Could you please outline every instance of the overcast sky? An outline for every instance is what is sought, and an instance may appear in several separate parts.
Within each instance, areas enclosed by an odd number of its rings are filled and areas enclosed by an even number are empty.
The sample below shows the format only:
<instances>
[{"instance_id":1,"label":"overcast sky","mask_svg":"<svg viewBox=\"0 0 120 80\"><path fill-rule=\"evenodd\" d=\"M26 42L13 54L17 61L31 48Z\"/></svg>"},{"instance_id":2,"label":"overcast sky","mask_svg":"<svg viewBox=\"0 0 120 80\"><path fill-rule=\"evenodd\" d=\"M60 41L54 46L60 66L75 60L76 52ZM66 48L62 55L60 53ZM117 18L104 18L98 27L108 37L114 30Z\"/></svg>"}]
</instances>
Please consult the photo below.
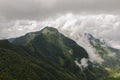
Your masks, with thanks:
<instances>
[{"instance_id":1,"label":"overcast sky","mask_svg":"<svg viewBox=\"0 0 120 80\"><path fill-rule=\"evenodd\" d=\"M119 14L120 7L119 2L120 4L120 0L0 0L0 15L2 19L4 18L12 20L15 19L43 19L54 16L58 14L62 14L70 12L78 14L79 13L84 13L82 12L91 13L103 13L101 12L108 13L117 13Z\"/></svg>"}]
</instances>

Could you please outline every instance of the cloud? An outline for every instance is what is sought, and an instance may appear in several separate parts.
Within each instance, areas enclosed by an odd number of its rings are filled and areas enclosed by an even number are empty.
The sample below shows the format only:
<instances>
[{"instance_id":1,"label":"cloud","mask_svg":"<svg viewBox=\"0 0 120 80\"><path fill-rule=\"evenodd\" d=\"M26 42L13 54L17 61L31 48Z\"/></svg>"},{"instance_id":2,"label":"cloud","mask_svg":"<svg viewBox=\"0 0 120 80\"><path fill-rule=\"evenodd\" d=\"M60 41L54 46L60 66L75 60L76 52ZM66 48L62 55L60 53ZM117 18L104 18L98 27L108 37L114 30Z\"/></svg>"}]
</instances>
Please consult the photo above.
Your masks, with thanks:
<instances>
[{"instance_id":1,"label":"cloud","mask_svg":"<svg viewBox=\"0 0 120 80\"><path fill-rule=\"evenodd\" d=\"M95 54L95 51L90 45L87 41L84 34L86 33L90 33L96 37L99 38L104 39L109 45L120 49L120 30L120 17L119 15L107 14L99 14L93 15L89 14L75 14L70 13L63 15L59 15L59 17L53 18L49 18L45 20L41 21L35 20L19 20L8 22L10 21L4 21L0 22L0 37L1 39L5 38L16 37L23 35L28 32L37 31L41 29L46 26L49 26L57 28L58 30L66 36L74 40L81 46L85 48L89 54L90 59L93 63L94 61L100 63L104 61L99 55Z\"/></svg>"},{"instance_id":2,"label":"cloud","mask_svg":"<svg viewBox=\"0 0 120 80\"><path fill-rule=\"evenodd\" d=\"M84 58L83 58L79 61L76 60L75 62L76 64L81 70L87 67L88 67L88 59Z\"/></svg>"},{"instance_id":3,"label":"cloud","mask_svg":"<svg viewBox=\"0 0 120 80\"><path fill-rule=\"evenodd\" d=\"M46 20L45 25L55 26L59 28L61 30L66 31L64 30L69 31L70 31L72 32L68 35L71 36L73 35L74 38L74 34L81 34L86 33L84 32L90 33L96 36L97 37L106 38L107 36L107 39L112 39L113 41L113 39L117 41L118 40L120 39L120 34L119 36L120 31L119 33L120 27L119 28L120 24L120 16L118 15L106 14L90 15L75 15L71 13L67 14L56 19L52 21L47 21Z\"/></svg>"},{"instance_id":4,"label":"cloud","mask_svg":"<svg viewBox=\"0 0 120 80\"><path fill-rule=\"evenodd\" d=\"M14 21L8 22L9 21L0 22L0 39L2 39L16 37L24 35L26 33L33 31L35 31L35 29L37 26L37 22L36 21L22 20L18 21L20 20L16 21Z\"/></svg>"},{"instance_id":5,"label":"cloud","mask_svg":"<svg viewBox=\"0 0 120 80\"><path fill-rule=\"evenodd\" d=\"M120 10L119 11L120 4L119 6L120 1L118 0L73 0L75 1L71 0L0 0L0 16L6 18L7 20L11 20L26 19L42 19L42 20L47 18L49 17L53 17L57 15L58 14L64 14L69 12L76 13L76 14L84 12L96 14L94 13L115 13L119 14Z\"/></svg>"},{"instance_id":6,"label":"cloud","mask_svg":"<svg viewBox=\"0 0 120 80\"><path fill-rule=\"evenodd\" d=\"M48 11L50 16L51 12L52 14L51 9L54 5L56 1L57 0L0 0L0 14L1 16L6 18L7 20L11 20L26 19L36 19L40 18L39 19L43 17L41 16L46 17L48 15Z\"/></svg>"},{"instance_id":7,"label":"cloud","mask_svg":"<svg viewBox=\"0 0 120 80\"><path fill-rule=\"evenodd\" d=\"M57 1L58 0L34 0L38 3L40 3L42 7L49 8L53 7Z\"/></svg>"},{"instance_id":8,"label":"cloud","mask_svg":"<svg viewBox=\"0 0 120 80\"><path fill-rule=\"evenodd\" d=\"M59 31L64 34L68 37L76 41L78 44L86 49L89 55L90 59L91 62L95 62L100 63L104 61L99 55L95 54L95 51L89 43L84 35L86 33L90 33L96 37L99 38L104 39L109 45L112 45L114 43L115 44L114 47L120 45L118 42L119 42L120 38L118 37L120 37L119 33L120 35L119 29L120 31L120 24L119 26L120 22L120 16L118 15L107 14L91 15L75 15L71 13L64 15L52 21L53 20L47 21L45 22L44 26L53 26L57 28L58 28ZM114 42L111 44L111 42L112 41Z\"/></svg>"},{"instance_id":9,"label":"cloud","mask_svg":"<svg viewBox=\"0 0 120 80\"><path fill-rule=\"evenodd\" d=\"M81 59L81 64L84 68L88 66L88 59L84 58Z\"/></svg>"}]
</instances>

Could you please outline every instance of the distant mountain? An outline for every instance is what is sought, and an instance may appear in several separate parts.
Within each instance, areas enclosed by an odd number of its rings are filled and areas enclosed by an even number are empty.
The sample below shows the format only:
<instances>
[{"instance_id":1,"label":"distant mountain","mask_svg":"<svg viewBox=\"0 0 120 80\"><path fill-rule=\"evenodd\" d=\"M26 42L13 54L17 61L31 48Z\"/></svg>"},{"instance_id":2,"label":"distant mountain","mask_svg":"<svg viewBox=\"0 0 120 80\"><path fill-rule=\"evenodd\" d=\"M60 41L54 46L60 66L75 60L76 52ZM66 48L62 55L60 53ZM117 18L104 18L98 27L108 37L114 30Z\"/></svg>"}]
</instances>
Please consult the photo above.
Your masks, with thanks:
<instances>
[{"instance_id":1,"label":"distant mountain","mask_svg":"<svg viewBox=\"0 0 120 80\"><path fill-rule=\"evenodd\" d=\"M91 45L95 50L95 53L99 55L100 57L104 59L103 64L102 62L102 66L104 66L106 70L110 71L111 75L111 76L115 77L120 78L120 74L119 76L120 72L120 50L118 49L113 48L106 44L108 43L106 41L102 39L96 38L90 34L88 33L87 32L86 36L88 40Z\"/></svg>"},{"instance_id":2,"label":"distant mountain","mask_svg":"<svg viewBox=\"0 0 120 80\"><path fill-rule=\"evenodd\" d=\"M104 68L105 67L98 64L94 64L89 61L89 57L88 54L85 49L81 47L74 41L66 37L62 34L56 29L51 27L47 27L41 30L41 31L29 33L24 36L18 38L10 39L10 43L8 40L0 40L0 80L115 80L115 78L110 76L109 75L109 71Z\"/></svg>"}]
</instances>

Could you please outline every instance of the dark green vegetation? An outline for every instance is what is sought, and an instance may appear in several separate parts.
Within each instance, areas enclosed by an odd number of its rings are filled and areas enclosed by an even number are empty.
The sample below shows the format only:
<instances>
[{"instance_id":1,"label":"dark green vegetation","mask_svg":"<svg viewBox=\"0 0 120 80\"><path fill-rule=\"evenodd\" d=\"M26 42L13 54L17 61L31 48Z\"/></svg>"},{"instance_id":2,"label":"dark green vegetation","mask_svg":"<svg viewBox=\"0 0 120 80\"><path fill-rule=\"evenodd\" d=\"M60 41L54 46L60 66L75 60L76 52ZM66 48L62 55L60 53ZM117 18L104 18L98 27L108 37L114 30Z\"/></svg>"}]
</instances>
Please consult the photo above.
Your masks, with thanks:
<instances>
[{"instance_id":1,"label":"dark green vegetation","mask_svg":"<svg viewBox=\"0 0 120 80\"><path fill-rule=\"evenodd\" d=\"M7 40L1 40L0 43L0 80L111 80L109 79L114 80L112 77L106 77L110 75L109 74L108 71L103 68L104 67L98 65L96 68L95 65L88 61L88 67L84 69L81 70L75 63L76 59L80 64L80 60L83 58L88 58L88 54L87 53L83 48L78 45L72 40L59 33L55 28L47 27L40 31L26 34L27 35L14 39L11 43Z\"/></svg>"}]
</instances>

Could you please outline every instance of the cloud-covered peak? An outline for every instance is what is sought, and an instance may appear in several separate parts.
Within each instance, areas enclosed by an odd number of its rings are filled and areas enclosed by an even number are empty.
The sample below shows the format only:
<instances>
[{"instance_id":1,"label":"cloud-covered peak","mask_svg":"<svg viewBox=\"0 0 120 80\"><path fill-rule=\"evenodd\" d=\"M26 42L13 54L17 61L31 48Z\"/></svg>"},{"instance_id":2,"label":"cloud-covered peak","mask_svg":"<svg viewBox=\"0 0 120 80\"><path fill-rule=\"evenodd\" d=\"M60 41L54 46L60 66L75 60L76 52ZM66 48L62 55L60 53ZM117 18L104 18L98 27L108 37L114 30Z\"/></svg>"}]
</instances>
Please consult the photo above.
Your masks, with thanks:
<instances>
[{"instance_id":1,"label":"cloud-covered peak","mask_svg":"<svg viewBox=\"0 0 120 80\"><path fill-rule=\"evenodd\" d=\"M120 17L119 15L107 14L99 14L93 15L83 14L79 14L67 13L69 14L61 15L57 15L59 16L55 18L49 18L43 21L33 20L22 20L12 21L10 22L4 21L0 23L1 27L0 32L0 37L1 39L5 38L16 37L23 35L29 32L36 31L40 30L47 26L54 27L56 28L62 33L68 37L74 40L80 45L86 49L90 54L89 56L91 57L92 61L96 61L101 62L104 60L99 57L99 56L94 54L94 51L89 44L86 39L84 34L87 33L89 33L93 35L98 38L103 39L111 46L116 48L120 49L120 30Z\"/></svg>"},{"instance_id":2,"label":"cloud-covered peak","mask_svg":"<svg viewBox=\"0 0 120 80\"><path fill-rule=\"evenodd\" d=\"M14 37L22 35L28 32L39 30L44 27L47 26L51 26L57 28L62 32L65 34L69 34L69 36L71 36L75 37L76 33L77 34L81 35L85 33L90 33L95 36L98 37L103 38L107 40L119 41L120 40L120 36L119 33L120 35L119 29L120 31L120 17L119 15L105 14L87 15L89 14L78 14L80 15L76 14L69 13L64 15L59 15L59 17L53 18L52 19L50 18L43 21L29 20L18 20L9 22L5 21L1 21L0 24L1 29L0 30L0 38L3 38ZM13 35L10 35L11 34Z\"/></svg>"},{"instance_id":3,"label":"cloud-covered peak","mask_svg":"<svg viewBox=\"0 0 120 80\"><path fill-rule=\"evenodd\" d=\"M57 28L61 28L59 29L70 31L75 33L80 32L78 33L83 33L87 32L88 33L92 33L93 35L101 37L106 38L106 37L110 39L118 40L119 32L120 20L120 16L118 15L105 14L93 15L86 15L88 14L84 15L83 14L79 15L74 15L71 13L64 15L52 20L43 22L44 25L55 26ZM73 34L72 32L71 35ZM109 35L110 34L112 35Z\"/></svg>"}]
</instances>

